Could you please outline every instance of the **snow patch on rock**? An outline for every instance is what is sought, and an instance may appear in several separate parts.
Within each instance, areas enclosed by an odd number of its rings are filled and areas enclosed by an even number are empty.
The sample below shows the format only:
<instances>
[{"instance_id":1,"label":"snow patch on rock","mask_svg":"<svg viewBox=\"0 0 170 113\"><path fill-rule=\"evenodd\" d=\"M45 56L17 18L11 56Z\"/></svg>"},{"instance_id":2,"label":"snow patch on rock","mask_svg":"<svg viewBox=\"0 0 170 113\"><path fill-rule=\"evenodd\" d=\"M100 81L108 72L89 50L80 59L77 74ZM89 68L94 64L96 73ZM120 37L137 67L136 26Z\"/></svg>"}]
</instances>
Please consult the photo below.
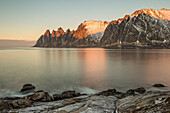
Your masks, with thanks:
<instances>
[{"instance_id":1,"label":"snow patch on rock","mask_svg":"<svg viewBox=\"0 0 170 113\"><path fill-rule=\"evenodd\" d=\"M104 32L106 28L109 24L109 22L103 21L96 21L92 20L90 21L86 21L82 24L86 27L84 28L88 30L87 31L88 35L95 34L100 32ZM103 33L99 33L102 35L103 35Z\"/></svg>"}]
</instances>

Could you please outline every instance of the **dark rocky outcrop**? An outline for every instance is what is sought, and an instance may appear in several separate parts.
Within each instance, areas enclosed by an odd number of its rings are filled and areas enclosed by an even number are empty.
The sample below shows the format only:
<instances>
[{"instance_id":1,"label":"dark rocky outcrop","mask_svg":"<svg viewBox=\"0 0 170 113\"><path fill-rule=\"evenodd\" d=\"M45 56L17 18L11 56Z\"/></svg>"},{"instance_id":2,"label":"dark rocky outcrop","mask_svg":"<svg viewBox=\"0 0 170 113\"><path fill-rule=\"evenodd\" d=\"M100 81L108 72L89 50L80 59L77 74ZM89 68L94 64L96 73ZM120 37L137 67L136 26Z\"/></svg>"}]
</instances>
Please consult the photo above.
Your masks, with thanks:
<instances>
[{"instance_id":1,"label":"dark rocky outcrop","mask_svg":"<svg viewBox=\"0 0 170 113\"><path fill-rule=\"evenodd\" d=\"M22 93L26 93L33 92L35 90L35 86L34 86L31 84L26 84L24 85L23 85L22 89L19 91Z\"/></svg>"},{"instance_id":2,"label":"dark rocky outcrop","mask_svg":"<svg viewBox=\"0 0 170 113\"><path fill-rule=\"evenodd\" d=\"M98 93L97 95L109 96L114 95L117 93L116 89L109 89L105 91L103 91Z\"/></svg>"},{"instance_id":3,"label":"dark rocky outcrop","mask_svg":"<svg viewBox=\"0 0 170 113\"><path fill-rule=\"evenodd\" d=\"M154 84L153 87L167 87L165 85L161 84Z\"/></svg>"},{"instance_id":4,"label":"dark rocky outcrop","mask_svg":"<svg viewBox=\"0 0 170 113\"><path fill-rule=\"evenodd\" d=\"M40 91L38 91L30 95L28 95L24 97L25 99L33 101L46 102L52 101L52 97L50 96L48 92Z\"/></svg>"},{"instance_id":5,"label":"dark rocky outcrop","mask_svg":"<svg viewBox=\"0 0 170 113\"><path fill-rule=\"evenodd\" d=\"M77 93L74 91L64 91L66 92L62 92L61 94L54 94L53 96L54 100L59 100L64 99L71 98L83 95L79 93Z\"/></svg>"},{"instance_id":6,"label":"dark rocky outcrop","mask_svg":"<svg viewBox=\"0 0 170 113\"><path fill-rule=\"evenodd\" d=\"M134 89L132 89L128 90L126 93L121 95L121 98L124 98L128 96L134 96L138 94L143 94L147 91L142 87Z\"/></svg>"},{"instance_id":7,"label":"dark rocky outcrop","mask_svg":"<svg viewBox=\"0 0 170 113\"><path fill-rule=\"evenodd\" d=\"M170 21L166 20L163 20L152 17L145 14L139 14L138 16L130 17L126 19L124 19L121 23L117 24L111 24L107 27L101 40L99 45L103 47L107 47L118 48L122 47L123 48L134 48L138 47L149 48L169 48L170 46Z\"/></svg>"},{"instance_id":8,"label":"dark rocky outcrop","mask_svg":"<svg viewBox=\"0 0 170 113\"><path fill-rule=\"evenodd\" d=\"M32 101L25 99L18 99L14 100L0 100L0 110L5 110L14 109L23 108L30 107L32 105Z\"/></svg>"},{"instance_id":9,"label":"dark rocky outcrop","mask_svg":"<svg viewBox=\"0 0 170 113\"><path fill-rule=\"evenodd\" d=\"M96 95L110 96L114 96L118 98L124 98L128 96L133 96L137 94L144 94L146 92L145 88L141 87L140 88L132 89L129 90L125 93L120 92L115 89L109 89L105 91L100 92L97 94Z\"/></svg>"},{"instance_id":10,"label":"dark rocky outcrop","mask_svg":"<svg viewBox=\"0 0 170 113\"><path fill-rule=\"evenodd\" d=\"M142 94L146 92L145 88L141 87L134 89L134 91L140 94Z\"/></svg>"}]
</instances>

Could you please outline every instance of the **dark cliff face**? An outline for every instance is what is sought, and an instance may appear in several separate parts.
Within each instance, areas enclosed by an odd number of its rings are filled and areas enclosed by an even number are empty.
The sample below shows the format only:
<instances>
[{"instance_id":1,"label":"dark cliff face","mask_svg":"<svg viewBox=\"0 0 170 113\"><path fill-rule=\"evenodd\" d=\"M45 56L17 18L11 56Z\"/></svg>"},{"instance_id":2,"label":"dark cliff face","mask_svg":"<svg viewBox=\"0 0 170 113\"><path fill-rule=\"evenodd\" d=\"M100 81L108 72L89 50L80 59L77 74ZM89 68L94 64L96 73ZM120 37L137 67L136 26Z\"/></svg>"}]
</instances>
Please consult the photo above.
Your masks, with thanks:
<instances>
[{"instance_id":1,"label":"dark cliff face","mask_svg":"<svg viewBox=\"0 0 170 113\"><path fill-rule=\"evenodd\" d=\"M125 19L120 23L110 24L106 29L102 38L99 43L99 46L104 47L129 47L137 47L135 46L142 47L153 47L168 48L170 45L170 21L166 20L159 19L152 17L149 16L145 14L140 14L137 16Z\"/></svg>"}]
</instances>

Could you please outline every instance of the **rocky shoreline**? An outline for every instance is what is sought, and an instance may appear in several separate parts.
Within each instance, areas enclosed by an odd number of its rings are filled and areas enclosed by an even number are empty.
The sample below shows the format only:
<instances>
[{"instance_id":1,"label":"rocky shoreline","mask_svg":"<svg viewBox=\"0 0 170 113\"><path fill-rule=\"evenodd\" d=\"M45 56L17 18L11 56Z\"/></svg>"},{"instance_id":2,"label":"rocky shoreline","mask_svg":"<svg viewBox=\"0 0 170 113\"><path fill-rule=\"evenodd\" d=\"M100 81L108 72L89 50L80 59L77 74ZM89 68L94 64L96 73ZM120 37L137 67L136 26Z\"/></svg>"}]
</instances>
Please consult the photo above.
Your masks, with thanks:
<instances>
[{"instance_id":1,"label":"rocky shoreline","mask_svg":"<svg viewBox=\"0 0 170 113\"><path fill-rule=\"evenodd\" d=\"M39 91L34 91L35 87L31 84L28 84L24 85L20 92L25 94L26 93L27 95L23 97L9 97L1 98L0 101L0 113L4 113L8 112L13 113L81 113L116 113L169 113L170 111L170 91L168 90L151 90L149 91L142 87L141 87L134 89L130 89L124 93L120 92L115 89L109 89L105 91L100 92L96 94L84 94L78 93L74 91L65 91L60 94L53 94L53 96L52 96L47 92L41 90ZM155 87L160 88L165 87L165 86L161 84L156 84L152 86Z\"/></svg>"}]
</instances>

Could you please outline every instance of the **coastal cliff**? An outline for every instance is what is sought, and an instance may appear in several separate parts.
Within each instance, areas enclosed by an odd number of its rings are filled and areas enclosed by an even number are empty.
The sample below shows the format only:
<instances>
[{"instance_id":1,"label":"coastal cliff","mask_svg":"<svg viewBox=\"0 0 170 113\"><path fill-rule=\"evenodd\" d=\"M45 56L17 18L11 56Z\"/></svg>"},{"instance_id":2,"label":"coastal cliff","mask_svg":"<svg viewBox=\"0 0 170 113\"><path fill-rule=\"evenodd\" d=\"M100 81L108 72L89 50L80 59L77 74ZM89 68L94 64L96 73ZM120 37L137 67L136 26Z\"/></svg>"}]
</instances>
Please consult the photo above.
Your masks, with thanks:
<instances>
[{"instance_id":1,"label":"coastal cliff","mask_svg":"<svg viewBox=\"0 0 170 113\"><path fill-rule=\"evenodd\" d=\"M145 48L170 48L170 10L164 8L160 10L148 9L143 9L136 11L132 14L131 15L127 15L123 18L109 22L105 21L86 21L82 23L78 26L77 30L70 31L70 29L69 29L65 32L62 28L58 28L58 30L57 31L53 30L51 34L49 30L48 30L38 39L34 47L94 47L115 48L134 48L138 47Z\"/></svg>"}]
</instances>

